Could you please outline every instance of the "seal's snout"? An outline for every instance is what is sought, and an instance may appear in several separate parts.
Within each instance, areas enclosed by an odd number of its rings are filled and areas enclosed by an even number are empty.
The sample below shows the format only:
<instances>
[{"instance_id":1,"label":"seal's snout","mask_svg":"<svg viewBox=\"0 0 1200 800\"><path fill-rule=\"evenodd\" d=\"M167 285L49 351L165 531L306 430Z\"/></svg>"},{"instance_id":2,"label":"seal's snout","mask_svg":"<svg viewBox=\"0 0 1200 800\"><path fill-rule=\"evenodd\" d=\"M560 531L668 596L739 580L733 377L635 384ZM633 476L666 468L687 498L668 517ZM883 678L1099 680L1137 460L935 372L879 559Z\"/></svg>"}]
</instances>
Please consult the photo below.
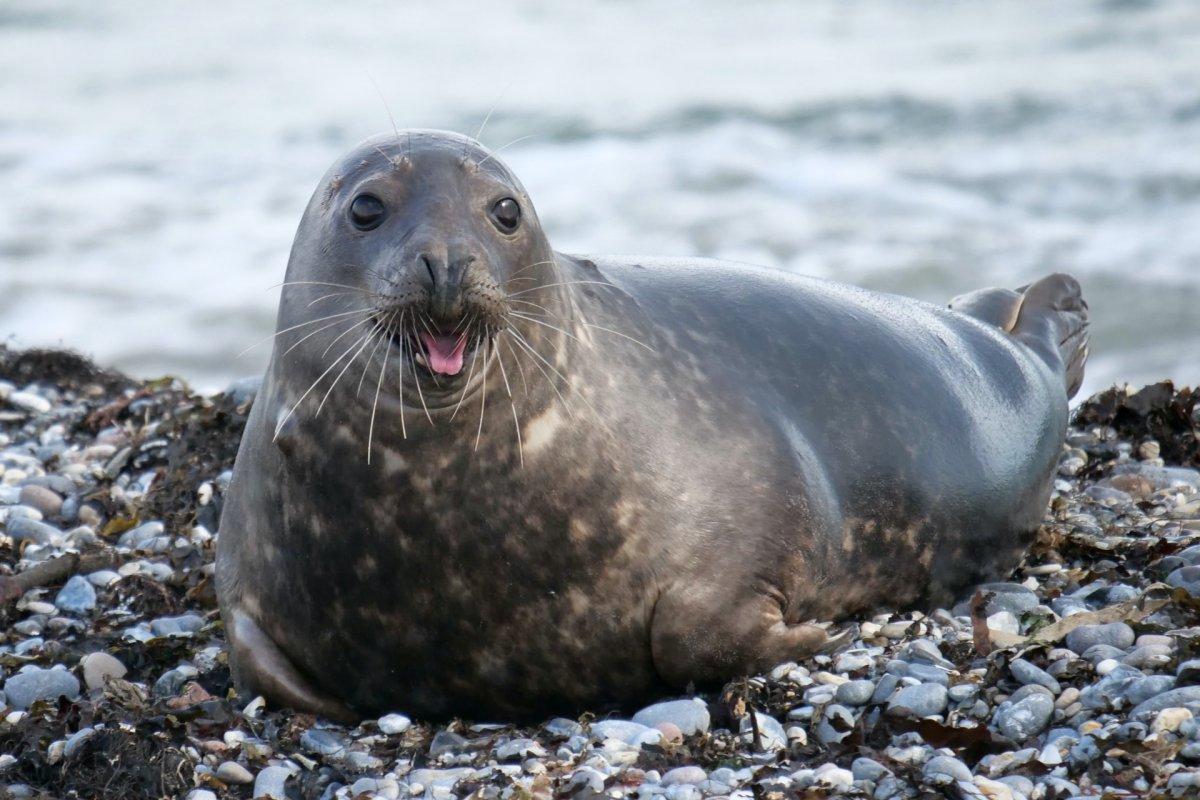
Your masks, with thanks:
<instances>
[{"instance_id":1,"label":"seal's snout","mask_svg":"<svg viewBox=\"0 0 1200 800\"><path fill-rule=\"evenodd\" d=\"M413 269L418 281L425 283L429 294L429 311L434 320L443 323L454 321L462 317L464 301L463 297L464 279L470 267L477 260L474 254L453 254L443 247L423 247L416 254Z\"/></svg>"}]
</instances>

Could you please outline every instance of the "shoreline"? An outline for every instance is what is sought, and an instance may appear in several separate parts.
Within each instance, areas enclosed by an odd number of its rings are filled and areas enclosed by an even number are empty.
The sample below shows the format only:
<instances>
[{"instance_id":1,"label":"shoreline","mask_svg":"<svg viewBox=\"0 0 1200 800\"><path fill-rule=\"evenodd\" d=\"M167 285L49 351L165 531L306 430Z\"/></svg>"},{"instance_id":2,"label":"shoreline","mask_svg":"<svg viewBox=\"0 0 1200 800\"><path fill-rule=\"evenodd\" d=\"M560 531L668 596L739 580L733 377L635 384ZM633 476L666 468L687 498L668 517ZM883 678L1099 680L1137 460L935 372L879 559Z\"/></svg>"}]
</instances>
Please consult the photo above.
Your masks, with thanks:
<instances>
[{"instance_id":1,"label":"shoreline","mask_svg":"<svg viewBox=\"0 0 1200 800\"><path fill-rule=\"evenodd\" d=\"M1052 502L1036 540L1012 577L952 609L870 615L831 625L847 637L842 647L706 693L605 720L592 714L525 727L477 720L433 724L395 714L347 728L232 696L212 582L213 553L222 498L251 399L245 382L239 392L199 395L175 378L137 381L62 351L0 348L0 800L6 797L306 797L548 798L553 797L867 797L946 796L998 798L1193 796L1200 791L1200 645L1200 394L1159 383L1134 393L1114 387L1076 406Z\"/></svg>"}]
</instances>

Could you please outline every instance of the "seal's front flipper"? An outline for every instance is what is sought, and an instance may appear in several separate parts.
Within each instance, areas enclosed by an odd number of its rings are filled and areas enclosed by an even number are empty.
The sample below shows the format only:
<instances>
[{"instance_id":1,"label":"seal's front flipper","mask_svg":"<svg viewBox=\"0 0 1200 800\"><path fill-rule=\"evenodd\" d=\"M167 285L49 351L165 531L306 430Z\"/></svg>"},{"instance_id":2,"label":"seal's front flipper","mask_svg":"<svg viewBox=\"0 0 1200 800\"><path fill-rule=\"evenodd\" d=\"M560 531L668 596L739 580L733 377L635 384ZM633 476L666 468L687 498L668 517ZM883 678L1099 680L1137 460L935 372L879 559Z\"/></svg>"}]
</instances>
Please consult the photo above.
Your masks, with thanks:
<instances>
[{"instance_id":1,"label":"seal's front flipper","mask_svg":"<svg viewBox=\"0 0 1200 800\"><path fill-rule=\"evenodd\" d=\"M348 707L321 692L299 673L289 659L251 617L242 609L235 608L226 617L226 630L230 651L230 661L235 680L249 690L263 695L273 702L296 710L308 712L341 722L357 722L359 717L353 714Z\"/></svg>"},{"instance_id":2,"label":"seal's front flipper","mask_svg":"<svg viewBox=\"0 0 1200 800\"><path fill-rule=\"evenodd\" d=\"M817 625L787 622L784 618L780 597L774 593L754 592L739 599L728 598L717 586L696 585L687 589L676 588L663 595L656 604L651 622L651 651L655 669L668 684L681 687L690 684L718 684L738 676L767 671L781 663L814 654L827 645L829 638L826 630Z\"/></svg>"},{"instance_id":3,"label":"seal's front flipper","mask_svg":"<svg viewBox=\"0 0 1200 800\"><path fill-rule=\"evenodd\" d=\"M1012 333L1042 355L1052 366L1061 365L1068 398L1073 397L1082 383L1088 351L1088 307L1082 296L1081 288L1077 280L1068 274L1056 273L1044 277L1024 288L1021 306Z\"/></svg>"}]
</instances>

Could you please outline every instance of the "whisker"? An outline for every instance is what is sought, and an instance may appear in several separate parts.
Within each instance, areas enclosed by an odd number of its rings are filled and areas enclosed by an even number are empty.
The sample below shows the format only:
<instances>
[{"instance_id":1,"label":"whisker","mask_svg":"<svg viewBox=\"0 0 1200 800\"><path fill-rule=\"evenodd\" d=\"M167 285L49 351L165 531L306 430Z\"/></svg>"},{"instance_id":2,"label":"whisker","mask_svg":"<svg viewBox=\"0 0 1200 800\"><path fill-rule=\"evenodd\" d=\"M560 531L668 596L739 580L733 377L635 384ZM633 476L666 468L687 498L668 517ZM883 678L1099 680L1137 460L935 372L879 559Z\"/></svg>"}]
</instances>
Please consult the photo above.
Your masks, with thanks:
<instances>
[{"instance_id":1,"label":"whisker","mask_svg":"<svg viewBox=\"0 0 1200 800\"><path fill-rule=\"evenodd\" d=\"M572 384L570 380L544 358L519 332L512 328L506 329L512 333L518 343L523 345L548 368L556 374L566 385L578 397L599 417L599 413L577 388Z\"/></svg>"},{"instance_id":2,"label":"whisker","mask_svg":"<svg viewBox=\"0 0 1200 800\"><path fill-rule=\"evenodd\" d=\"M556 260L552 259L535 262L521 267L510 274L508 280L511 280L526 270L530 269L537 266L551 264L555 264Z\"/></svg>"},{"instance_id":3,"label":"whisker","mask_svg":"<svg viewBox=\"0 0 1200 800\"><path fill-rule=\"evenodd\" d=\"M515 402L507 376L505 367L501 353L497 344L496 351L496 357L501 373L506 394L509 398L513 416L519 455L519 466L523 469L523 444L520 425Z\"/></svg>"},{"instance_id":4,"label":"whisker","mask_svg":"<svg viewBox=\"0 0 1200 800\"><path fill-rule=\"evenodd\" d=\"M382 295L362 287L358 287L345 284L336 283L321 281L286 281L266 287L268 291L275 288L291 286L309 285L324 286L349 290L359 292L376 297L382 297Z\"/></svg>"},{"instance_id":5,"label":"whisker","mask_svg":"<svg viewBox=\"0 0 1200 800\"><path fill-rule=\"evenodd\" d=\"M371 413L369 427L367 449L367 464L370 466L373 437L373 432L378 403L381 391L381 387L386 370L392 344L391 337L385 337L388 342L384 360L381 366ZM396 315L393 311L392 318Z\"/></svg>"},{"instance_id":6,"label":"whisker","mask_svg":"<svg viewBox=\"0 0 1200 800\"><path fill-rule=\"evenodd\" d=\"M353 326L336 337L327 345L325 350L321 352L321 357L325 356L333 346L338 341L355 328ZM369 320L364 320L364 322L369 322Z\"/></svg>"},{"instance_id":7,"label":"whisker","mask_svg":"<svg viewBox=\"0 0 1200 800\"><path fill-rule=\"evenodd\" d=\"M482 381L482 389L481 408L477 430L477 434L474 446L474 452L478 452L478 449L481 438L487 394L487 384L486 375ZM485 341L484 348L484 369L486 369L487 358L489 357L490 349Z\"/></svg>"},{"instance_id":8,"label":"whisker","mask_svg":"<svg viewBox=\"0 0 1200 800\"><path fill-rule=\"evenodd\" d=\"M523 313L514 311L509 311L510 315L545 327L557 331L570 338L578 342L583 343L578 337L562 328L550 324Z\"/></svg>"},{"instance_id":9,"label":"whisker","mask_svg":"<svg viewBox=\"0 0 1200 800\"><path fill-rule=\"evenodd\" d=\"M621 332L602 326L592 323L580 321L580 324L590 328L601 330L626 339L646 349L652 353L657 353L656 349L640 340Z\"/></svg>"},{"instance_id":10,"label":"whisker","mask_svg":"<svg viewBox=\"0 0 1200 800\"><path fill-rule=\"evenodd\" d=\"M487 156L478 162L476 166L480 167L490 159L509 147L518 143L540 135L541 134L529 134L515 139L500 147L490 152Z\"/></svg>"},{"instance_id":11,"label":"whisker","mask_svg":"<svg viewBox=\"0 0 1200 800\"><path fill-rule=\"evenodd\" d=\"M297 324L276 332L267 337L254 343L240 352L236 357L239 358L254 348L284 334L298 329L310 325L336 318L349 316L355 314L368 315L374 311L371 309L356 309L350 311L333 314Z\"/></svg>"},{"instance_id":12,"label":"whisker","mask_svg":"<svg viewBox=\"0 0 1200 800\"><path fill-rule=\"evenodd\" d=\"M414 381L422 407L431 426L434 424L424 398L417 366L413 350L410 346L409 351L409 360L414 376ZM414 339L415 337L415 322L414 324Z\"/></svg>"},{"instance_id":13,"label":"whisker","mask_svg":"<svg viewBox=\"0 0 1200 800\"><path fill-rule=\"evenodd\" d=\"M458 401L450 417L452 422L460 409L471 381L477 359L477 357L472 357L470 367Z\"/></svg>"},{"instance_id":14,"label":"whisker","mask_svg":"<svg viewBox=\"0 0 1200 800\"><path fill-rule=\"evenodd\" d=\"M345 365L332 382L318 406L318 407L313 417L319 416L326 402L329 398L333 390L345 373L371 341L381 324L377 324L373 329L369 331L363 339L359 350L347 361Z\"/></svg>"},{"instance_id":15,"label":"whisker","mask_svg":"<svg viewBox=\"0 0 1200 800\"><path fill-rule=\"evenodd\" d=\"M574 414L569 404L559 390L554 382L549 375L536 361L532 361L533 366L541 373L556 395L569 416L574 418ZM528 352L529 345L522 340L514 338L513 341ZM515 334L515 330L508 328L501 332Z\"/></svg>"},{"instance_id":16,"label":"whisker","mask_svg":"<svg viewBox=\"0 0 1200 800\"><path fill-rule=\"evenodd\" d=\"M273 441L277 440L280 433L286 423L304 400L327 374L332 371L343 358L350 353L358 343L367 340L370 334L369 332L353 343L336 359L318 377L305 391L280 422L277 424L274 436Z\"/></svg>"},{"instance_id":17,"label":"whisker","mask_svg":"<svg viewBox=\"0 0 1200 800\"><path fill-rule=\"evenodd\" d=\"M528 396L529 390L524 370L521 366L519 357L511 345L506 340L505 344L509 347L510 353L513 357L522 380L523 392L523 396Z\"/></svg>"},{"instance_id":18,"label":"whisker","mask_svg":"<svg viewBox=\"0 0 1200 800\"><path fill-rule=\"evenodd\" d=\"M578 285L591 284L605 286L611 288L617 288L613 284L603 281L593 281L584 280L580 281L573 281L557 282L541 285L509 294L509 297L515 297L545 288L549 288L559 286Z\"/></svg>"},{"instance_id":19,"label":"whisker","mask_svg":"<svg viewBox=\"0 0 1200 800\"><path fill-rule=\"evenodd\" d=\"M320 332L336 325L348 322L344 320L336 320L308 333L290 346L281 355L281 357L285 356L309 338ZM351 320L352 324L350 329L369 321L369 319Z\"/></svg>"},{"instance_id":20,"label":"whisker","mask_svg":"<svg viewBox=\"0 0 1200 800\"><path fill-rule=\"evenodd\" d=\"M402 337L398 359L398 380L400 407L400 417L402 433L402 438L406 440L407 436L406 432L405 411L403 395L404 377L404 353L407 341L403 338L405 319L409 309L405 309L401 314L398 327Z\"/></svg>"},{"instance_id":21,"label":"whisker","mask_svg":"<svg viewBox=\"0 0 1200 800\"><path fill-rule=\"evenodd\" d=\"M390 337L383 336L379 336L374 346L371 350L364 365L363 371L355 394L356 397L360 396L363 383L370 365L380 345L386 340L390 340ZM381 321L377 327L376 331L381 331L386 327L387 321ZM391 321L389 316L388 321Z\"/></svg>"}]
</instances>

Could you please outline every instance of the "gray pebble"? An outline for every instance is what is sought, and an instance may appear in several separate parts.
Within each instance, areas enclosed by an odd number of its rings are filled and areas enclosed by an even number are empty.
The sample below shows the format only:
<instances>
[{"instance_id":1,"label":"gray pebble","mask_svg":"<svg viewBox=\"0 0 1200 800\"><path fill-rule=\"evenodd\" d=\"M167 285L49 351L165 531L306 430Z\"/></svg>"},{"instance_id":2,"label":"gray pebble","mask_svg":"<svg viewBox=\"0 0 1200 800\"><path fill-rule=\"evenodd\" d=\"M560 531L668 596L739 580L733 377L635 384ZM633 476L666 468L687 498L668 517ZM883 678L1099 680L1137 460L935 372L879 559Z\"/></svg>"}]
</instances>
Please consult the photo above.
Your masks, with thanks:
<instances>
[{"instance_id":1,"label":"gray pebble","mask_svg":"<svg viewBox=\"0 0 1200 800\"><path fill-rule=\"evenodd\" d=\"M105 652L96 652L85 655L80 661L80 666L83 676L85 686L90 690L103 688L107 679L118 679L123 677L127 671L126 667L115 657Z\"/></svg>"},{"instance_id":2,"label":"gray pebble","mask_svg":"<svg viewBox=\"0 0 1200 800\"><path fill-rule=\"evenodd\" d=\"M31 541L40 545L46 545L61 542L63 538L63 532L54 526L31 518L20 516L10 516L6 524L6 534L16 541Z\"/></svg>"},{"instance_id":3,"label":"gray pebble","mask_svg":"<svg viewBox=\"0 0 1200 800\"><path fill-rule=\"evenodd\" d=\"M163 617L150 621L150 630L156 636L163 636L186 635L199 630L204 626L204 618L196 614L185 614L174 617Z\"/></svg>"},{"instance_id":4,"label":"gray pebble","mask_svg":"<svg viewBox=\"0 0 1200 800\"><path fill-rule=\"evenodd\" d=\"M947 705L948 692L946 687L936 682L905 687L895 694L888 703L888 711L889 715L910 717L918 719L941 714Z\"/></svg>"},{"instance_id":5,"label":"gray pebble","mask_svg":"<svg viewBox=\"0 0 1200 800\"><path fill-rule=\"evenodd\" d=\"M40 414L45 413L51 410L52 406L49 400L35 393L26 391L16 391L8 395L7 402L12 406L31 413Z\"/></svg>"},{"instance_id":6,"label":"gray pebble","mask_svg":"<svg viewBox=\"0 0 1200 800\"><path fill-rule=\"evenodd\" d=\"M394 735L403 733L411 727L411 720L406 716L401 714L393 713L379 718L377 724L381 732L387 735Z\"/></svg>"},{"instance_id":7,"label":"gray pebble","mask_svg":"<svg viewBox=\"0 0 1200 800\"><path fill-rule=\"evenodd\" d=\"M87 740L91 738L96 732L95 728L91 727L86 727L81 729L67 739L63 752L63 757L69 759L76 755Z\"/></svg>"},{"instance_id":8,"label":"gray pebble","mask_svg":"<svg viewBox=\"0 0 1200 800\"><path fill-rule=\"evenodd\" d=\"M560 717L554 718L547 722L543 729L552 739L566 739L583 734L583 728L578 722L565 718Z\"/></svg>"},{"instance_id":9,"label":"gray pebble","mask_svg":"<svg viewBox=\"0 0 1200 800\"><path fill-rule=\"evenodd\" d=\"M254 800L287 800L286 791L286 782L291 776L291 771L281 766L268 766L259 772L254 781L253 796Z\"/></svg>"},{"instance_id":10,"label":"gray pebble","mask_svg":"<svg viewBox=\"0 0 1200 800\"><path fill-rule=\"evenodd\" d=\"M708 777L707 773L701 768L697 766L682 766L670 770L663 775L660 783L664 786L673 786L679 784L695 785L705 781Z\"/></svg>"},{"instance_id":11,"label":"gray pebble","mask_svg":"<svg viewBox=\"0 0 1200 800\"><path fill-rule=\"evenodd\" d=\"M877 686L872 681L863 679L849 681L837 687L835 698L838 703L850 706L862 706L870 702Z\"/></svg>"},{"instance_id":12,"label":"gray pebble","mask_svg":"<svg viewBox=\"0 0 1200 800\"><path fill-rule=\"evenodd\" d=\"M246 768L235 762L231 761L225 761L219 766L215 772L217 778L227 783L240 784L248 784L254 781L254 777Z\"/></svg>"},{"instance_id":13,"label":"gray pebble","mask_svg":"<svg viewBox=\"0 0 1200 800\"><path fill-rule=\"evenodd\" d=\"M1005 736L1015 741L1020 742L1039 734L1047 727L1054 712L1054 699L1050 692L1039 684L1025 685L997 707L992 720L996 728Z\"/></svg>"},{"instance_id":14,"label":"gray pebble","mask_svg":"<svg viewBox=\"0 0 1200 800\"><path fill-rule=\"evenodd\" d=\"M327 756L337 756L343 754L347 747L346 741L336 734L330 731L315 728L305 731L300 738L301 746L312 752ZM431 745L431 755L437 755L433 752L433 745ZM443 731L438 733L438 737L447 732ZM437 743L436 736L433 744ZM460 741L463 737L457 737ZM457 736L455 733L450 736Z\"/></svg>"},{"instance_id":15,"label":"gray pebble","mask_svg":"<svg viewBox=\"0 0 1200 800\"><path fill-rule=\"evenodd\" d=\"M71 700L78 699L81 685L74 675L64 669L47 669L32 667L9 677L2 688L10 706L19 710L25 710L33 703L39 700L55 700L62 695Z\"/></svg>"},{"instance_id":16,"label":"gray pebble","mask_svg":"<svg viewBox=\"0 0 1200 800\"><path fill-rule=\"evenodd\" d=\"M956 758L938 755L930 759L925 764L922 771L925 780L934 785L948 785L960 781L971 781L972 774L969 768L961 761Z\"/></svg>"},{"instance_id":17,"label":"gray pebble","mask_svg":"<svg viewBox=\"0 0 1200 800\"><path fill-rule=\"evenodd\" d=\"M464 737L450 731L442 730L437 732L430 743L429 754L431 758L437 758L443 755L462 750L469 743ZM319 741L323 742L335 740L330 733L320 731L309 731L309 733L319 733L324 735ZM325 744L321 746L330 746Z\"/></svg>"},{"instance_id":18,"label":"gray pebble","mask_svg":"<svg viewBox=\"0 0 1200 800\"><path fill-rule=\"evenodd\" d=\"M1167 576L1166 581L1171 586L1184 589L1193 597L1200 597L1200 566L1185 566L1175 570Z\"/></svg>"},{"instance_id":19,"label":"gray pebble","mask_svg":"<svg viewBox=\"0 0 1200 800\"><path fill-rule=\"evenodd\" d=\"M870 701L873 704L881 704L887 702L896 690L900 682L900 678L894 674L887 673L882 676L878 682Z\"/></svg>"},{"instance_id":20,"label":"gray pebble","mask_svg":"<svg viewBox=\"0 0 1200 800\"><path fill-rule=\"evenodd\" d=\"M92 584L83 575L74 575L66 583L56 596L55 605L60 609L69 613L78 614L85 614L95 608L97 599L96 591Z\"/></svg>"},{"instance_id":21,"label":"gray pebble","mask_svg":"<svg viewBox=\"0 0 1200 800\"><path fill-rule=\"evenodd\" d=\"M773 717L759 712L754 713L754 723L748 715L741 719L739 733L748 737L753 735L755 721L757 725L759 737L757 743L752 741L751 744L767 752L780 750L786 748L788 744L786 732L781 723Z\"/></svg>"},{"instance_id":22,"label":"gray pebble","mask_svg":"<svg viewBox=\"0 0 1200 800\"><path fill-rule=\"evenodd\" d=\"M1009 666L1013 676L1023 685L1041 685L1056 695L1061 691L1060 683L1045 671L1028 661L1018 658L1010 662Z\"/></svg>"},{"instance_id":23,"label":"gray pebble","mask_svg":"<svg viewBox=\"0 0 1200 800\"><path fill-rule=\"evenodd\" d=\"M638 724L650 727L666 722L674 723L685 736L706 733L709 729L711 722L709 712L706 703L690 699L685 699L658 703L643 708L634 715L632 721Z\"/></svg>"},{"instance_id":24,"label":"gray pebble","mask_svg":"<svg viewBox=\"0 0 1200 800\"><path fill-rule=\"evenodd\" d=\"M1125 650L1131 647L1136 637L1131 627L1123 622L1114 622L1105 624L1082 625L1072 630L1067 634L1065 643L1070 650L1081 654L1094 645L1103 644Z\"/></svg>"},{"instance_id":25,"label":"gray pebble","mask_svg":"<svg viewBox=\"0 0 1200 800\"><path fill-rule=\"evenodd\" d=\"M1130 719L1139 720L1152 714L1156 714L1165 708L1182 707L1190 707L1195 710L1200 710L1200 686L1186 686L1161 693L1144 701L1133 708L1129 715Z\"/></svg>"},{"instance_id":26,"label":"gray pebble","mask_svg":"<svg viewBox=\"0 0 1200 800\"><path fill-rule=\"evenodd\" d=\"M866 757L859 757L854 760L851 767L851 771L853 776L856 781L870 781L877 782L885 776L891 774L888 768L874 760Z\"/></svg>"},{"instance_id":27,"label":"gray pebble","mask_svg":"<svg viewBox=\"0 0 1200 800\"><path fill-rule=\"evenodd\" d=\"M59 514L63 505L63 498L54 491L43 486L27 484L21 488L19 495L19 503L35 508L46 517L53 517Z\"/></svg>"}]
</instances>

